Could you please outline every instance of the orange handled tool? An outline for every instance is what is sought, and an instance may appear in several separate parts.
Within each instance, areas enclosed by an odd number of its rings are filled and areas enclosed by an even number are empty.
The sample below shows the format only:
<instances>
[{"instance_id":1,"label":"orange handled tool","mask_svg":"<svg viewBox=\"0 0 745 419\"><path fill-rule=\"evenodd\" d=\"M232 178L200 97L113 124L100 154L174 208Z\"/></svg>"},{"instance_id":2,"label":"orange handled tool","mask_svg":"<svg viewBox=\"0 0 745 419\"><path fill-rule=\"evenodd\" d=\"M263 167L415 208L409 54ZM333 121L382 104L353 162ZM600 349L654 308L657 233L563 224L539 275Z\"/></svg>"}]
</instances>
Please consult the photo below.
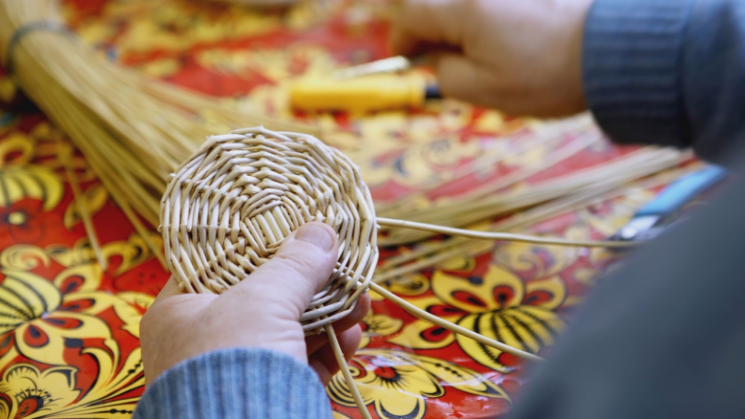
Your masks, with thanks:
<instances>
[{"instance_id":1,"label":"orange handled tool","mask_svg":"<svg viewBox=\"0 0 745 419\"><path fill-rule=\"evenodd\" d=\"M296 80L290 87L289 93L291 106L295 109L309 111L371 111L402 108L416 108L421 107L426 99L440 97L439 89L433 85L428 85L424 76L417 73L400 74L375 74L349 78L305 78Z\"/></svg>"}]
</instances>

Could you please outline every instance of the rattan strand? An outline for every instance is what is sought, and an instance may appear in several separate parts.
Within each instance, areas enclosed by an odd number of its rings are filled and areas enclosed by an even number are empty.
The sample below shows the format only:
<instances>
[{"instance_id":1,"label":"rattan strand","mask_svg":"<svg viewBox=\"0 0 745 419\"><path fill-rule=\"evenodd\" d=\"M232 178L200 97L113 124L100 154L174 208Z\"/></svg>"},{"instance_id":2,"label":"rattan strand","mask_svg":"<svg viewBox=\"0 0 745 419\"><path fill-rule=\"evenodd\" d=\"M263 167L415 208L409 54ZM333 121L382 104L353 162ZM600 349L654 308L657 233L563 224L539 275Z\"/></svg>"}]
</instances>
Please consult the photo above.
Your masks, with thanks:
<instances>
[{"instance_id":1,"label":"rattan strand","mask_svg":"<svg viewBox=\"0 0 745 419\"><path fill-rule=\"evenodd\" d=\"M161 231L163 235L167 262L183 290L195 293L222 293L272 257L285 237L304 223L315 221L323 222L335 229L339 238L339 256L336 268L326 287L314 297L301 319L306 334L320 333L323 327L347 315L354 307L358 298L367 288L378 260L377 237L378 230L372 198L356 167L346 156L309 135L273 132L262 128L236 130L229 134L210 137L206 143L171 176L161 204Z\"/></svg>"}]
</instances>

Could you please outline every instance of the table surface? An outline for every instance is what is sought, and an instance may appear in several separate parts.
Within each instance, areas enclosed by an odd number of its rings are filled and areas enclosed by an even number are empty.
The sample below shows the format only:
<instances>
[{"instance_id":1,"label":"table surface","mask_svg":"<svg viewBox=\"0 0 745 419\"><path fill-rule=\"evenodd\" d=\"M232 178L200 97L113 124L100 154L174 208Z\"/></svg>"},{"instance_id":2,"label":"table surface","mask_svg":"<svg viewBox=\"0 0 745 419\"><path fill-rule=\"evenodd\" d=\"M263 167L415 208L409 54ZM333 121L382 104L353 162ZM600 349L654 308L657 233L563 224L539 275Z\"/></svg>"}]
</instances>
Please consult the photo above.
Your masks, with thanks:
<instances>
[{"instance_id":1,"label":"table surface","mask_svg":"<svg viewBox=\"0 0 745 419\"><path fill-rule=\"evenodd\" d=\"M143 390L144 381L139 343L138 322L168 276L78 153L72 161L109 264L103 270L93 255L58 152L63 135L45 116L23 101L11 79L0 70L0 102L6 103L0 114L0 315L5 321L0 326L0 416L32 418L129 418ZM103 56L168 81L217 96L234 105L292 118L281 95L285 79L302 74L325 74L341 66L386 57L385 37L390 10L384 1L305 1L281 13L182 0L67 0L65 13L72 27ZM535 136L547 122L513 118L453 101L442 101L415 112L385 112L361 115L336 114L296 115L320 123L329 135L323 139L348 153L357 162L378 203L391 202L437 179L444 186L423 199L454 196L512 171L539 165L559 144L548 141L517 154L519 143ZM415 305L469 328L486 325L483 334L545 354L571 317L572 310L613 258L609 251L488 242L477 249L387 283L389 288ZM371 414L384 418L492 417L506 412L525 383L522 366L511 355L488 353L478 344L411 316L374 294L371 313L363 320L365 334L359 351L350 364ZM611 235L652 192L634 187L621 197L598 202L529 227L528 232L594 239ZM596 164L631 151L602 141L525 181L522 185ZM327 390L338 418L359 417L341 376L337 376ZM486 153L501 153L510 157L471 176L448 183L448 177ZM444 239L439 237L418 244L382 248L381 263ZM153 229L152 239L161 240Z\"/></svg>"}]
</instances>

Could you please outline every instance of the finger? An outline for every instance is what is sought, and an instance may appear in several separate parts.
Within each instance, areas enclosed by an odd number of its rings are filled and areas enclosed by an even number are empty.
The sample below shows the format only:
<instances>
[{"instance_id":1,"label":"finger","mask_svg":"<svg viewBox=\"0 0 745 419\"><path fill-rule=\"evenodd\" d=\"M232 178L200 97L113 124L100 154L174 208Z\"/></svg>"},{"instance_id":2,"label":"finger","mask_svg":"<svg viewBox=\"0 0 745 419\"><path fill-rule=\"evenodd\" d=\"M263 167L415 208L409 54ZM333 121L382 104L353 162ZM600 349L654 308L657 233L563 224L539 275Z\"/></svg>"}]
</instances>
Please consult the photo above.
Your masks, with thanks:
<instances>
[{"instance_id":1,"label":"finger","mask_svg":"<svg viewBox=\"0 0 745 419\"><path fill-rule=\"evenodd\" d=\"M332 324L334 330L340 333L346 331L359 323L366 315L370 308L370 299L368 294L363 294L359 299L354 309L345 317ZM308 355L312 354L328 343L328 338L325 333L306 337L306 346Z\"/></svg>"},{"instance_id":2,"label":"finger","mask_svg":"<svg viewBox=\"0 0 745 419\"><path fill-rule=\"evenodd\" d=\"M422 51L427 48L428 43L424 41L420 38L407 30L399 26L394 26L389 35L389 46L393 55L401 55L411 57L422 55Z\"/></svg>"},{"instance_id":3,"label":"finger","mask_svg":"<svg viewBox=\"0 0 745 419\"><path fill-rule=\"evenodd\" d=\"M413 55L421 44L446 44L460 46L464 38L465 18L464 13L467 9L460 0L408 0L401 8L391 33L390 42L394 54Z\"/></svg>"},{"instance_id":4,"label":"finger","mask_svg":"<svg viewBox=\"0 0 745 419\"><path fill-rule=\"evenodd\" d=\"M260 267L240 283L234 286L223 295L225 304L235 304L236 308L244 307L249 300L254 304L264 303L268 307L276 305L287 309L289 315L298 319L311 301L314 294L323 288L328 281L335 266L338 256L337 236L333 229L323 223L313 222L304 225L287 237L274 257Z\"/></svg>"},{"instance_id":5,"label":"finger","mask_svg":"<svg viewBox=\"0 0 745 419\"><path fill-rule=\"evenodd\" d=\"M453 45L445 43L432 43L423 41L416 37L408 33L398 30L394 30L390 35L389 43L394 55L402 55L418 59L417 64L426 64L428 62L420 59L424 57L445 53L462 53L462 49L460 45Z\"/></svg>"},{"instance_id":6,"label":"finger","mask_svg":"<svg viewBox=\"0 0 745 419\"><path fill-rule=\"evenodd\" d=\"M435 65L437 76L443 96L461 100L480 106L496 109L512 115L522 115L538 117L552 117L563 116L582 111L582 105L568 105L563 101L558 101L550 95L511 77L505 72L501 74L499 68L488 68L459 54L440 54L435 57Z\"/></svg>"},{"instance_id":7,"label":"finger","mask_svg":"<svg viewBox=\"0 0 745 419\"><path fill-rule=\"evenodd\" d=\"M340 368L330 343L327 343L316 352L309 357L309 365L316 371L324 386L328 384L333 376L340 370ZM347 330L342 333L338 333L337 336L339 343L345 358L348 362L354 356L361 340L362 332L360 327L356 326Z\"/></svg>"},{"instance_id":8,"label":"finger","mask_svg":"<svg viewBox=\"0 0 745 419\"><path fill-rule=\"evenodd\" d=\"M503 89L498 76L480 65L459 54L441 54L436 57L435 62L437 77L443 96L457 99L484 106L501 108L503 104L503 99L500 95Z\"/></svg>"}]
</instances>

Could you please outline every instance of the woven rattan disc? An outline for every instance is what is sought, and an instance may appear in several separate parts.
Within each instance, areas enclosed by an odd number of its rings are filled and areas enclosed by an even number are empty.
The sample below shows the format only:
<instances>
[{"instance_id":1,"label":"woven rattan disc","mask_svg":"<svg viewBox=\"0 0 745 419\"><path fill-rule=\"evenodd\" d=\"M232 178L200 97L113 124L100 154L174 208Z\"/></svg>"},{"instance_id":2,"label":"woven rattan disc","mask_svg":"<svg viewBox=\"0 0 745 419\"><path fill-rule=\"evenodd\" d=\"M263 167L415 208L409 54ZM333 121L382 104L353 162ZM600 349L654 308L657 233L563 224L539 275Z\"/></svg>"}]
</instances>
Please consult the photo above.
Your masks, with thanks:
<instances>
[{"instance_id":1,"label":"woven rattan disc","mask_svg":"<svg viewBox=\"0 0 745 419\"><path fill-rule=\"evenodd\" d=\"M183 290L194 293L220 293L244 279L250 280L250 274L274 255L284 238L300 226L311 221L322 221L336 230L339 240L339 256L336 268L326 287L314 297L301 319L306 334L318 333L326 325L347 315L354 307L359 296L366 290L374 272L378 257L376 238L378 230L373 203L368 189L361 179L357 166L341 153L309 135L273 132L262 128L236 130L226 135L213 136L169 178L169 183L161 204L161 228L167 260L170 268Z\"/></svg>"}]
</instances>

